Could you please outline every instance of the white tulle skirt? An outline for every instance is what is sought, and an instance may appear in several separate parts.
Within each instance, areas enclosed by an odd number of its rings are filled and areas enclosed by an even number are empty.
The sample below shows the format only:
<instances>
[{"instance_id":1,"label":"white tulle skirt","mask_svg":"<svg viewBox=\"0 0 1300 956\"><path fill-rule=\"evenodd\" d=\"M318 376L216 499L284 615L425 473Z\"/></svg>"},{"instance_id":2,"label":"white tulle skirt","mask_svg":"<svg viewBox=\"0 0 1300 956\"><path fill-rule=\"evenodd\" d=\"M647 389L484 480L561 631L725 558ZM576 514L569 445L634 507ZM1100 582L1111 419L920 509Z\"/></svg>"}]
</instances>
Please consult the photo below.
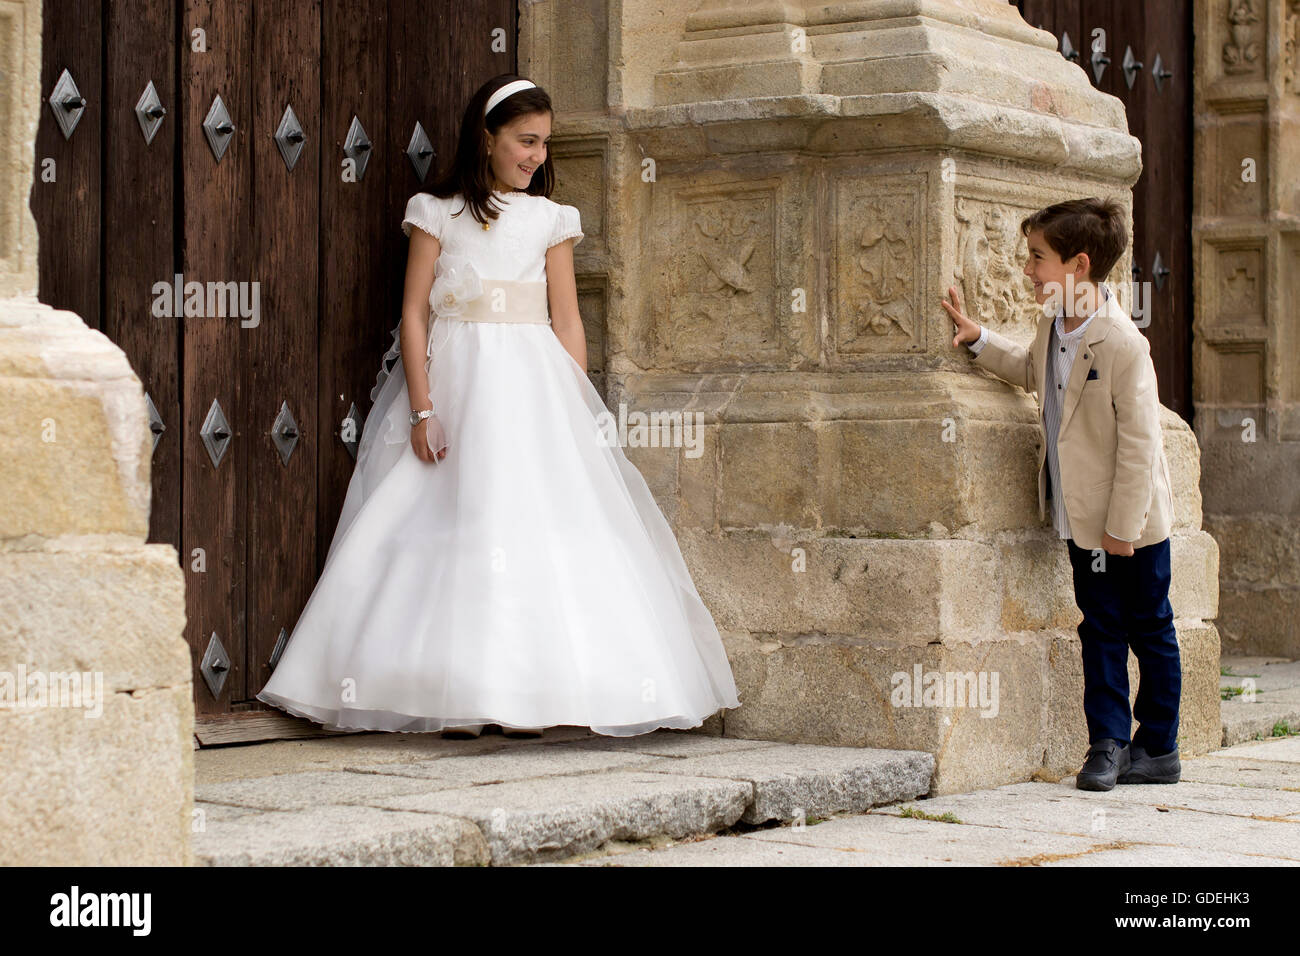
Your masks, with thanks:
<instances>
[{"instance_id":1,"label":"white tulle skirt","mask_svg":"<svg viewBox=\"0 0 1300 956\"><path fill-rule=\"evenodd\" d=\"M606 406L548 324L476 322L437 318L430 328L432 397L450 443L446 457L433 465L417 458L410 445L408 389L400 362L380 380L358 447L357 461L323 571L259 700L337 730L435 731L454 725L495 723L507 727L584 726L604 735L631 736L662 728L694 728L721 709L740 706L720 634L692 582L675 539L641 475L596 424Z\"/></svg>"}]
</instances>

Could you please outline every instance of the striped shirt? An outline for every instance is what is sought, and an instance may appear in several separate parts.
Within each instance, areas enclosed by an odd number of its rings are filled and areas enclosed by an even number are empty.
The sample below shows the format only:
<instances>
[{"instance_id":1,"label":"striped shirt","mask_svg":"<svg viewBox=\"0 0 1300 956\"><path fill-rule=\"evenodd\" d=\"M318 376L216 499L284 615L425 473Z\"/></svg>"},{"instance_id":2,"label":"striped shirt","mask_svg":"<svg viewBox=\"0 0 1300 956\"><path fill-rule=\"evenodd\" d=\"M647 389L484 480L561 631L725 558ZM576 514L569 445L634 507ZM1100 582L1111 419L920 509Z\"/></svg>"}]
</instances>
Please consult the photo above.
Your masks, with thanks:
<instances>
[{"instance_id":1,"label":"striped shirt","mask_svg":"<svg viewBox=\"0 0 1300 956\"><path fill-rule=\"evenodd\" d=\"M1065 391L1068 385L1072 366L1088 325L1101 310L1112 295L1106 285L1101 284L1102 305L1074 330L1067 333L1064 328L1064 313L1059 311L1049 335L1048 350L1052 360L1046 363L1045 382L1041 384L1043 422L1047 437L1048 499L1052 512L1054 527L1060 539L1070 539L1072 535L1063 498L1057 491L1060 487L1060 470L1057 444L1064 403ZM982 328L979 339L967 345L973 353L978 355L988 340L988 328Z\"/></svg>"}]
</instances>

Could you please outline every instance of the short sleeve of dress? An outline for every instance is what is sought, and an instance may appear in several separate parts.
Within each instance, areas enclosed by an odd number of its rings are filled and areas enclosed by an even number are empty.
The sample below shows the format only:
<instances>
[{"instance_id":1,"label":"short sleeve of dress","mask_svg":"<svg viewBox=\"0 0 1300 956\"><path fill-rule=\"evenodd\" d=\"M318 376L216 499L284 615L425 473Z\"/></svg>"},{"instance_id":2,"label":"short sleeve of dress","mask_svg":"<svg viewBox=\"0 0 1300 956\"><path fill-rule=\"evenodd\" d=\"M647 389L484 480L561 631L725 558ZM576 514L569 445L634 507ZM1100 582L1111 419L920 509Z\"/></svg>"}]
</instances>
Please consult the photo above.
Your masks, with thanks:
<instances>
[{"instance_id":1,"label":"short sleeve of dress","mask_svg":"<svg viewBox=\"0 0 1300 956\"><path fill-rule=\"evenodd\" d=\"M416 226L442 242L445 223L445 202L429 193L417 193L408 200L402 225L402 229L405 235L410 236L411 226Z\"/></svg>"},{"instance_id":2,"label":"short sleeve of dress","mask_svg":"<svg viewBox=\"0 0 1300 956\"><path fill-rule=\"evenodd\" d=\"M579 212L576 207L569 205L557 205L551 235L547 245L547 249L567 239L576 239L575 246L580 243L584 235L581 229Z\"/></svg>"}]
</instances>

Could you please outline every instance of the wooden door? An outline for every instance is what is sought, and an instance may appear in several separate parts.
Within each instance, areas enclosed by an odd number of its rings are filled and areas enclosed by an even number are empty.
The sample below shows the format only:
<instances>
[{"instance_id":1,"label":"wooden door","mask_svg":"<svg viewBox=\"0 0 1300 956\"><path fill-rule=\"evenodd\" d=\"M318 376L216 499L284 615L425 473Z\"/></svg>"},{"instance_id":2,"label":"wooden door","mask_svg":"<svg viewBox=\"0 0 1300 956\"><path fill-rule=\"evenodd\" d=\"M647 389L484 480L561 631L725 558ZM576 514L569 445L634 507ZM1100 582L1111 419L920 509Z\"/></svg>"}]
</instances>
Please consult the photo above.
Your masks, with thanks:
<instances>
[{"instance_id":1,"label":"wooden door","mask_svg":"<svg viewBox=\"0 0 1300 956\"><path fill-rule=\"evenodd\" d=\"M1133 280L1138 282L1133 300L1147 306L1144 317L1133 316L1150 341L1161 402L1192 423L1191 363L1192 295L1191 269L1192 157L1192 0L1147 0L1018 0L1024 20L1057 36L1058 48L1080 66L1098 89L1116 96L1125 104L1131 133L1141 141L1143 169L1133 194Z\"/></svg>"},{"instance_id":2,"label":"wooden door","mask_svg":"<svg viewBox=\"0 0 1300 956\"><path fill-rule=\"evenodd\" d=\"M175 545L187 580L187 636L192 650L198 735L204 743L318 733L320 727L254 701L319 574L343 500L380 359L399 320L407 241L398 227L407 201L452 153L463 104L484 80L517 69L515 0L372 0L366 3L322 0L109 0L102 4L45 4L42 84L46 96L37 137L38 174L30 202L40 233L40 300L75 311L125 350L155 411L150 541ZM434 151L423 177L408 151L419 122ZM55 112L77 119L66 137Z\"/></svg>"}]
</instances>

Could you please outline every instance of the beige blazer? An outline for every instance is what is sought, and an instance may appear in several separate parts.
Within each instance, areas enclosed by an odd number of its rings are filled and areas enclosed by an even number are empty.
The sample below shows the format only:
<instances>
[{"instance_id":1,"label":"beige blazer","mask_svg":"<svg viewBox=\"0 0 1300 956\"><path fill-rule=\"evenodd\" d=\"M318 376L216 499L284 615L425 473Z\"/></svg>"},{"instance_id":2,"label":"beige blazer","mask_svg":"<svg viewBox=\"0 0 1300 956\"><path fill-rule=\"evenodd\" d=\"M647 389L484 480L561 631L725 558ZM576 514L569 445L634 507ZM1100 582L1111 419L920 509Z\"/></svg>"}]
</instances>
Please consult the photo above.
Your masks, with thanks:
<instances>
[{"instance_id":1,"label":"beige blazer","mask_svg":"<svg viewBox=\"0 0 1300 956\"><path fill-rule=\"evenodd\" d=\"M1102 532L1133 543L1134 549L1157 543L1169 535L1174 515L1171 486L1163 444L1157 384L1148 342L1112 293L1086 329L1074 361L1064 399L1058 443L1061 488L1055 492L1062 496L1075 545L1089 550L1101 548ZM1029 350L990 329L987 341L973 362L1036 396L1039 412L1038 484L1040 519L1046 520L1046 436L1040 387L1046 375L1046 352L1054 317L1043 316Z\"/></svg>"}]
</instances>

